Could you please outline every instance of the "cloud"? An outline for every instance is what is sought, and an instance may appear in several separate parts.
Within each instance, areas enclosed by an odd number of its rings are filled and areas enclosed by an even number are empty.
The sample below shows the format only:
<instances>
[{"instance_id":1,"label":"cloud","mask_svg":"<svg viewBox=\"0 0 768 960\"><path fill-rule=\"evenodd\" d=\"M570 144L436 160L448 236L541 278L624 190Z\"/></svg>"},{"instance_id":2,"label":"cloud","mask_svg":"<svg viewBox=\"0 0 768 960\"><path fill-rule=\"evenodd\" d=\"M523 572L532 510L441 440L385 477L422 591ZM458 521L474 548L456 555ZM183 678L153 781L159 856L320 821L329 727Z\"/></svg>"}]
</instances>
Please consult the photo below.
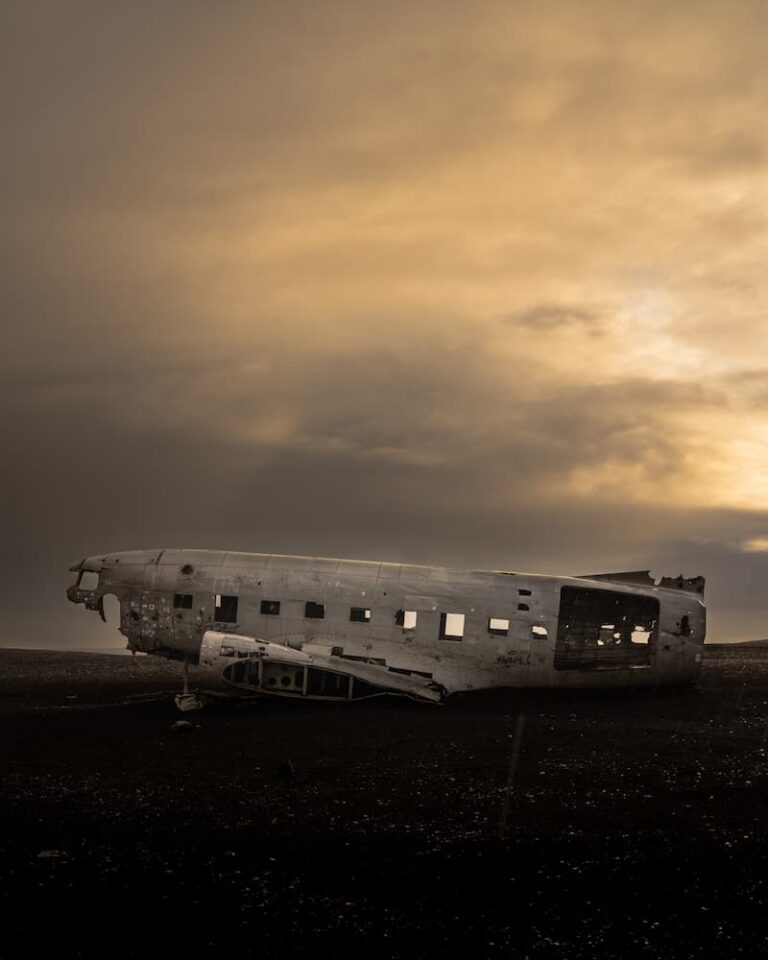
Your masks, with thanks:
<instances>
[{"instance_id":1,"label":"cloud","mask_svg":"<svg viewBox=\"0 0 768 960\"><path fill-rule=\"evenodd\" d=\"M52 585L72 553L166 542L450 560L455 563L592 567L690 561L730 584L734 555L757 565L762 556L739 545L760 540L767 519L766 398L764 102L768 79L763 47L766 9L760 4L623 7L607 3L366 5L343 2L242 5L174 4L108 7L83 1L5 10L4 94L11 123L4 157L3 312L13 320L2 354L4 449L14 452L1 480L13 509L9 578L31 590L42 562Z\"/></svg>"},{"instance_id":2,"label":"cloud","mask_svg":"<svg viewBox=\"0 0 768 960\"><path fill-rule=\"evenodd\" d=\"M585 325L594 330L599 320L599 315L592 311L577 307L571 307L555 304L542 303L503 317L502 321L512 326L518 325L531 327L535 329L549 329L560 326L577 325Z\"/></svg>"},{"instance_id":3,"label":"cloud","mask_svg":"<svg viewBox=\"0 0 768 960\"><path fill-rule=\"evenodd\" d=\"M768 536L757 536L744 541L742 544L742 549L748 553L764 553L768 552Z\"/></svg>"}]
</instances>

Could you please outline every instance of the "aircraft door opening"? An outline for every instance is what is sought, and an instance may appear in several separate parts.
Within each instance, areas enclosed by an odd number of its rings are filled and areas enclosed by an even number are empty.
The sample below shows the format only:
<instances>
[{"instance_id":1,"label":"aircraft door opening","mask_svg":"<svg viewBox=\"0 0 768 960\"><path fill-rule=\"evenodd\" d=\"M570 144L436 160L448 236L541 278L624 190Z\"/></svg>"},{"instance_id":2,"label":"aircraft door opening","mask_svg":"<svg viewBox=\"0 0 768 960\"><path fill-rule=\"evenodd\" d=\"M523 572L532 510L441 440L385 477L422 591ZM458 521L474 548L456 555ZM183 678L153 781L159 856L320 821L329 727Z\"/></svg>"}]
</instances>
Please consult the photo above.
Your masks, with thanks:
<instances>
[{"instance_id":1,"label":"aircraft door opening","mask_svg":"<svg viewBox=\"0 0 768 960\"><path fill-rule=\"evenodd\" d=\"M558 669L612 669L645 667L650 666L657 642L659 614L659 601L656 597L589 588L563 586L561 592L554 666Z\"/></svg>"},{"instance_id":2,"label":"aircraft door opening","mask_svg":"<svg viewBox=\"0 0 768 960\"><path fill-rule=\"evenodd\" d=\"M121 605L117 596L113 593L103 594L101 601L101 607L105 622L116 631L120 631L121 627Z\"/></svg>"}]
</instances>

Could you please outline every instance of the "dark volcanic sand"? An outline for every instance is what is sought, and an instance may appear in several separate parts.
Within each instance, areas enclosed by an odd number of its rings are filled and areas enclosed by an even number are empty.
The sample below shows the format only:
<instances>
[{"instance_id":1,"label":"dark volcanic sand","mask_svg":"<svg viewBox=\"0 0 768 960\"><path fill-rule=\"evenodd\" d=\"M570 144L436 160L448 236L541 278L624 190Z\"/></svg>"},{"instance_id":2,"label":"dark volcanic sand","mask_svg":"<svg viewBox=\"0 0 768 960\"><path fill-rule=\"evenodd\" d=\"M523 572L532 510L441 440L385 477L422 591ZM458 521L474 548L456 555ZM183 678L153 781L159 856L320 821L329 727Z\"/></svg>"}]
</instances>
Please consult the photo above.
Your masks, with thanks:
<instances>
[{"instance_id":1,"label":"dark volcanic sand","mask_svg":"<svg viewBox=\"0 0 768 960\"><path fill-rule=\"evenodd\" d=\"M606 958L755 957L766 955L768 649L708 649L700 683L691 689L614 694L501 694L470 698L439 708L388 698L348 705L263 701L183 715L200 728L175 734L170 726L181 717L168 699L122 702L127 696L173 689L178 669L162 662L87 654L0 651L2 788L1 957L28 958L47 946L59 957L141 957L167 949L198 956L284 957L319 955ZM511 792L507 788L517 717L524 714L522 748Z\"/></svg>"}]
</instances>

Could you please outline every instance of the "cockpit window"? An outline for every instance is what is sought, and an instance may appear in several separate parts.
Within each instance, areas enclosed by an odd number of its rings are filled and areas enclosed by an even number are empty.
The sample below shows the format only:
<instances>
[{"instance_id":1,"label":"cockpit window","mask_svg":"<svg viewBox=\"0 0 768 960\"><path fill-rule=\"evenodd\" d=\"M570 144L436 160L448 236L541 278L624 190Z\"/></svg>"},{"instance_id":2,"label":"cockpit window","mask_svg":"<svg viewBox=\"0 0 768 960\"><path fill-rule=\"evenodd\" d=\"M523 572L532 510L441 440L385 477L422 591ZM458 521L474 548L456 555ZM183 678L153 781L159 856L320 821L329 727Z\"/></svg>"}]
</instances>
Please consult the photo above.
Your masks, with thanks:
<instances>
[{"instance_id":1,"label":"cockpit window","mask_svg":"<svg viewBox=\"0 0 768 960\"><path fill-rule=\"evenodd\" d=\"M81 574L78 586L80 590L91 591L97 589L99 582L99 573L92 571L83 571Z\"/></svg>"}]
</instances>

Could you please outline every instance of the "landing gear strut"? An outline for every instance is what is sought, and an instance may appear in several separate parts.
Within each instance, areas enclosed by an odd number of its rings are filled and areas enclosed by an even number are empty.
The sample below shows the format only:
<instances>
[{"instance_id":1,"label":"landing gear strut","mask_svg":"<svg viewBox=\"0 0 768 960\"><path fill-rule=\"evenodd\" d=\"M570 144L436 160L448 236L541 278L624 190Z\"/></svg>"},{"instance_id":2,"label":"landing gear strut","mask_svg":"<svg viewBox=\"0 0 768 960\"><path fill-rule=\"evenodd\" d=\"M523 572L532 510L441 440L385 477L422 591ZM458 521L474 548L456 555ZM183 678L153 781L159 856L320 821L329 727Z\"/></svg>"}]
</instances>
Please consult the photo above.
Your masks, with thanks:
<instances>
[{"instance_id":1,"label":"landing gear strut","mask_svg":"<svg viewBox=\"0 0 768 960\"><path fill-rule=\"evenodd\" d=\"M181 712L187 712L199 710L204 706L205 701L198 692L189 690L188 666L188 662L185 658L183 665L183 688L182 693L176 695L174 699L177 707Z\"/></svg>"}]
</instances>

